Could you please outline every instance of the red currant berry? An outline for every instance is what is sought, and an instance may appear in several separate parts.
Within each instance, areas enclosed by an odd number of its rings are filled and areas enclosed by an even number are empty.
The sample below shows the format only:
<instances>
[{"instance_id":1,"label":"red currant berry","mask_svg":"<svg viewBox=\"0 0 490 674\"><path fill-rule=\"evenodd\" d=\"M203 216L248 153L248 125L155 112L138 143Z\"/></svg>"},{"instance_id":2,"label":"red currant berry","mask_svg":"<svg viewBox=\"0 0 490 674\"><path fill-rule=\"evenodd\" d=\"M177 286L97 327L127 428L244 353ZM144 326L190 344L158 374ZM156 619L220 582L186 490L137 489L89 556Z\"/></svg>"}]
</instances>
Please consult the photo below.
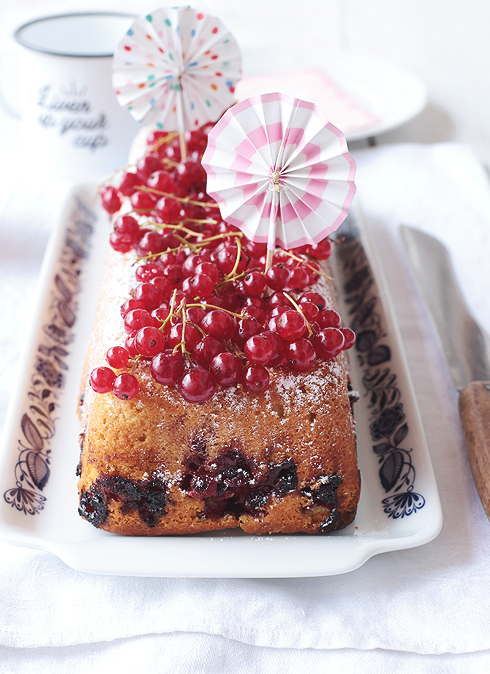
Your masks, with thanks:
<instances>
[{"instance_id":1,"label":"red currant berry","mask_svg":"<svg viewBox=\"0 0 490 674\"><path fill-rule=\"evenodd\" d=\"M149 231L144 234L138 244L137 250L140 257L157 254L166 250L166 244L163 236L157 232Z\"/></svg>"},{"instance_id":2,"label":"red currant berry","mask_svg":"<svg viewBox=\"0 0 490 674\"><path fill-rule=\"evenodd\" d=\"M151 147L152 146L160 140L167 137L169 132L161 130L156 130L156 129L151 131L148 135L147 140L147 145Z\"/></svg>"},{"instance_id":3,"label":"red currant berry","mask_svg":"<svg viewBox=\"0 0 490 674\"><path fill-rule=\"evenodd\" d=\"M124 319L128 312L134 309L144 309L144 303L140 300L136 300L133 298L127 300L121 305L120 312Z\"/></svg>"},{"instance_id":4,"label":"red currant berry","mask_svg":"<svg viewBox=\"0 0 490 674\"><path fill-rule=\"evenodd\" d=\"M185 203L182 205L183 213L185 218L190 220L199 219L205 219L205 214L204 209L200 206L195 204Z\"/></svg>"},{"instance_id":5,"label":"red currant berry","mask_svg":"<svg viewBox=\"0 0 490 674\"><path fill-rule=\"evenodd\" d=\"M267 338L260 335L254 335L247 340L244 347L244 352L249 362L259 365L265 365L271 360L275 352L273 343Z\"/></svg>"},{"instance_id":6,"label":"red currant berry","mask_svg":"<svg viewBox=\"0 0 490 674\"><path fill-rule=\"evenodd\" d=\"M109 365L114 368L119 369L126 367L129 359L129 354L126 348L119 346L115 346L108 349L106 355L106 359Z\"/></svg>"},{"instance_id":7,"label":"red currant berry","mask_svg":"<svg viewBox=\"0 0 490 674\"><path fill-rule=\"evenodd\" d=\"M235 330L235 323L234 319L231 315L220 309L213 310L206 314L201 323L201 328L209 335L223 339L230 339L233 337Z\"/></svg>"},{"instance_id":8,"label":"red currant berry","mask_svg":"<svg viewBox=\"0 0 490 674\"><path fill-rule=\"evenodd\" d=\"M341 328L341 331L344 336L345 341L344 343L343 350L347 350L351 348L355 344L356 338L354 331L349 328Z\"/></svg>"},{"instance_id":9,"label":"red currant berry","mask_svg":"<svg viewBox=\"0 0 490 674\"><path fill-rule=\"evenodd\" d=\"M315 284L320 278L320 266L317 262L309 261L307 266L304 267L309 276L309 285Z\"/></svg>"},{"instance_id":10,"label":"red currant berry","mask_svg":"<svg viewBox=\"0 0 490 674\"><path fill-rule=\"evenodd\" d=\"M180 219L180 215L181 207L179 201L178 201L172 197L161 197L156 204L155 208L156 212L163 222L168 223L174 223Z\"/></svg>"},{"instance_id":11,"label":"red currant berry","mask_svg":"<svg viewBox=\"0 0 490 674\"><path fill-rule=\"evenodd\" d=\"M267 244L258 242L248 241L247 244L247 249L250 255L255 258L259 258L263 255L266 255L267 249Z\"/></svg>"},{"instance_id":12,"label":"red currant berry","mask_svg":"<svg viewBox=\"0 0 490 674\"><path fill-rule=\"evenodd\" d=\"M221 249L216 251L213 261L215 261L219 271L224 275L230 274L235 267L239 250L235 244L226 244ZM242 251L238 264L236 268L236 273L240 273L243 272L247 263L247 259Z\"/></svg>"},{"instance_id":13,"label":"red currant berry","mask_svg":"<svg viewBox=\"0 0 490 674\"><path fill-rule=\"evenodd\" d=\"M234 338L237 345L242 349L249 338L262 332L263 330L262 326L253 318L245 318L238 321L236 326ZM254 309L260 310L253 306Z\"/></svg>"},{"instance_id":14,"label":"red currant berry","mask_svg":"<svg viewBox=\"0 0 490 674\"><path fill-rule=\"evenodd\" d=\"M318 355L324 358L329 359L333 358L340 353L344 346L345 339L343 333L337 328L329 327L320 330L314 337L314 346Z\"/></svg>"},{"instance_id":15,"label":"red currant berry","mask_svg":"<svg viewBox=\"0 0 490 674\"><path fill-rule=\"evenodd\" d=\"M158 170L153 173L150 176L147 183L148 187L163 192L172 193L175 185L174 180L170 173L164 170Z\"/></svg>"},{"instance_id":16,"label":"red currant berry","mask_svg":"<svg viewBox=\"0 0 490 674\"><path fill-rule=\"evenodd\" d=\"M259 325L264 326L266 319L266 315L265 311L254 305L249 305L242 308L242 313L251 318L255 320Z\"/></svg>"},{"instance_id":17,"label":"red currant berry","mask_svg":"<svg viewBox=\"0 0 490 674\"><path fill-rule=\"evenodd\" d=\"M180 143L178 139L176 139L168 143L159 148L159 155L167 158L174 162L180 162L181 158Z\"/></svg>"},{"instance_id":18,"label":"red currant berry","mask_svg":"<svg viewBox=\"0 0 490 674\"><path fill-rule=\"evenodd\" d=\"M202 155L207 145L207 135L200 129L190 131L185 131L185 137L188 153L197 152Z\"/></svg>"},{"instance_id":19,"label":"red currant berry","mask_svg":"<svg viewBox=\"0 0 490 674\"><path fill-rule=\"evenodd\" d=\"M182 264L183 273L186 277L194 275L196 272L196 268L200 263L205 262L209 262L210 258L209 253L205 252L201 253L188 255L188 256Z\"/></svg>"},{"instance_id":20,"label":"red currant berry","mask_svg":"<svg viewBox=\"0 0 490 674\"><path fill-rule=\"evenodd\" d=\"M214 357L220 353L224 352L225 348L223 342L211 336L206 336L192 349L192 355L198 363L206 367L207 367Z\"/></svg>"},{"instance_id":21,"label":"red currant berry","mask_svg":"<svg viewBox=\"0 0 490 674\"><path fill-rule=\"evenodd\" d=\"M116 188L112 186L106 186L101 189L100 194L103 208L110 214L117 212L121 207L121 200L117 193Z\"/></svg>"},{"instance_id":22,"label":"red currant berry","mask_svg":"<svg viewBox=\"0 0 490 674\"><path fill-rule=\"evenodd\" d=\"M304 371L312 367L316 360L316 353L312 343L307 339L301 338L294 341L286 342L284 346L285 351L284 354L287 361L291 368L297 371Z\"/></svg>"},{"instance_id":23,"label":"red currant berry","mask_svg":"<svg viewBox=\"0 0 490 674\"><path fill-rule=\"evenodd\" d=\"M174 236L173 232L168 232L164 227L164 233L162 237L164 248L166 250L178 247L181 242ZM186 257L184 251L181 251L177 253L171 253L175 258L174 263L182 264Z\"/></svg>"},{"instance_id":24,"label":"red currant berry","mask_svg":"<svg viewBox=\"0 0 490 674\"><path fill-rule=\"evenodd\" d=\"M143 264L137 267L135 273L135 277L138 282L150 282L152 279L163 275L163 271L161 267L155 263L149 262L150 263Z\"/></svg>"},{"instance_id":25,"label":"red currant berry","mask_svg":"<svg viewBox=\"0 0 490 674\"><path fill-rule=\"evenodd\" d=\"M261 332L261 336L269 340L272 344L274 348L274 354L268 364L270 366L276 366L280 364L284 361L284 343L280 336L276 332L272 331L266 331L262 333Z\"/></svg>"},{"instance_id":26,"label":"red currant berry","mask_svg":"<svg viewBox=\"0 0 490 674\"><path fill-rule=\"evenodd\" d=\"M182 290L188 297L201 297L210 295L214 288L214 284L210 277L205 274L197 274L187 278L182 283Z\"/></svg>"},{"instance_id":27,"label":"red currant berry","mask_svg":"<svg viewBox=\"0 0 490 674\"><path fill-rule=\"evenodd\" d=\"M149 215L155 208L157 202L154 196L146 192L140 191L136 191L130 198L131 205L133 210L137 212L145 215Z\"/></svg>"},{"instance_id":28,"label":"red currant berry","mask_svg":"<svg viewBox=\"0 0 490 674\"><path fill-rule=\"evenodd\" d=\"M186 314L188 322L195 323L193 324L199 325L202 320L206 314L206 312L203 308L195 306L197 307L190 307L186 309Z\"/></svg>"},{"instance_id":29,"label":"red currant berry","mask_svg":"<svg viewBox=\"0 0 490 674\"><path fill-rule=\"evenodd\" d=\"M245 390L252 393L256 393L265 390L269 385L270 379L268 371L264 366L252 364L245 369L242 378L242 385Z\"/></svg>"},{"instance_id":30,"label":"red currant berry","mask_svg":"<svg viewBox=\"0 0 490 674\"><path fill-rule=\"evenodd\" d=\"M319 313L319 310L317 306L311 302L302 302L300 306L301 311L307 320L310 322L316 319Z\"/></svg>"},{"instance_id":31,"label":"red currant berry","mask_svg":"<svg viewBox=\"0 0 490 674\"><path fill-rule=\"evenodd\" d=\"M326 302L324 298L320 293L310 291L305 293L300 297L299 302L301 304L307 302L312 303L316 305L319 311L324 310L326 306Z\"/></svg>"},{"instance_id":32,"label":"red currant berry","mask_svg":"<svg viewBox=\"0 0 490 674\"><path fill-rule=\"evenodd\" d=\"M122 373L116 377L113 384L112 390L115 396L123 400L133 399L137 394L139 390L139 384L137 378L133 375L129 373Z\"/></svg>"},{"instance_id":33,"label":"red currant berry","mask_svg":"<svg viewBox=\"0 0 490 674\"><path fill-rule=\"evenodd\" d=\"M179 382L179 389L182 395L188 402L197 403L204 402L210 399L214 394L216 390L216 383L211 373L207 370L201 367L197 366L186 371Z\"/></svg>"},{"instance_id":34,"label":"red currant berry","mask_svg":"<svg viewBox=\"0 0 490 674\"><path fill-rule=\"evenodd\" d=\"M139 235L140 229L138 222L135 218L129 215L120 215L114 222L114 230L119 233L129 235L133 240L137 239Z\"/></svg>"},{"instance_id":35,"label":"red currant berry","mask_svg":"<svg viewBox=\"0 0 490 674\"><path fill-rule=\"evenodd\" d=\"M173 288L177 288L180 284L182 279L182 266L178 264L168 264L163 271L164 276L168 279L171 284Z\"/></svg>"},{"instance_id":36,"label":"red currant berry","mask_svg":"<svg viewBox=\"0 0 490 674\"><path fill-rule=\"evenodd\" d=\"M166 335L169 333L171 326L170 321L167 322L164 328L162 328L162 323L169 317L169 312L168 308L164 307L159 307L151 312L151 316L157 321L158 325L158 329L162 331L162 334ZM157 325L154 326L157 327Z\"/></svg>"},{"instance_id":37,"label":"red currant berry","mask_svg":"<svg viewBox=\"0 0 490 674\"><path fill-rule=\"evenodd\" d=\"M146 310L150 312L155 309L158 308L163 301L163 295L160 289L155 284L149 283L141 283L136 288L134 292L134 299L142 301Z\"/></svg>"},{"instance_id":38,"label":"red currant berry","mask_svg":"<svg viewBox=\"0 0 490 674\"><path fill-rule=\"evenodd\" d=\"M244 308L248 306L254 306L264 311L264 313L267 309L267 305L268 306L264 298L258 297L246 297L243 303Z\"/></svg>"},{"instance_id":39,"label":"red currant berry","mask_svg":"<svg viewBox=\"0 0 490 674\"><path fill-rule=\"evenodd\" d=\"M216 266L212 262L208 261L200 261L195 268L195 274L201 274L203 273L210 277L215 284L219 282L221 277L219 272Z\"/></svg>"},{"instance_id":40,"label":"red currant berry","mask_svg":"<svg viewBox=\"0 0 490 674\"><path fill-rule=\"evenodd\" d=\"M216 291L224 302L224 306L231 311L238 313L241 303L233 283L230 282L223 285Z\"/></svg>"},{"instance_id":41,"label":"red currant berry","mask_svg":"<svg viewBox=\"0 0 490 674\"><path fill-rule=\"evenodd\" d=\"M165 346L165 338L161 331L152 326L141 328L136 334L135 339L135 345L139 353L144 357L151 358L163 350Z\"/></svg>"},{"instance_id":42,"label":"red currant berry","mask_svg":"<svg viewBox=\"0 0 490 674\"><path fill-rule=\"evenodd\" d=\"M184 371L184 363L182 353L178 351L174 353L172 349L167 349L156 355L151 361L150 370L153 379L159 383L165 385L176 385Z\"/></svg>"},{"instance_id":43,"label":"red currant berry","mask_svg":"<svg viewBox=\"0 0 490 674\"><path fill-rule=\"evenodd\" d=\"M229 309L227 302L213 293L212 295L205 297L201 298L201 302L207 305L224 309Z\"/></svg>"},{"instance_id":44,"label":"red currant berry","mask_svg":"<svg viewBox=\"0 0 490 674\"><path fill-rule=\"evenodd\" d=\"M151 284L158 288L162 296L163 300L168 300L172 293L173 287L170 281L167 277L163 276L157 276L150 281Z\"/></svg>"},{"instance_id":45,"label":"red currant berry","mask_svg":"<svg viewBox=\"0 0 490 674\"><path fill-rule=\"evenodd\" d=\"M116 376L112 369L105 367L97 367L91 373L90 380L90 384L93 390L97 393L105 393L112 390L112 386Z\"/></svg>"},{"instance_id":46,"label":"red currant berry","mask_svg":"<svg viewBox=\"0 0 490 674\"><path fill-rule=\"evenodd\" d=\"M211 362L209 368L217 383L225 387L234 385L240 380L243 368L240 358L234 354L229 352L224 352L215 356Z\"/></svg>"},{"instance_id":47,"label":"red currant berry","mask_svg":"<svg viewBox=\"0 0 490 674\"><path fill-rule=\"evenodd\" d=\"M245 276L242 281L242 285L247 295L252 296L260 296L264 290L266 286L266 280L265 275L257 271L253 271Z\"/></svg>"},{"instance_id":48,"label":"red currant berry","mask_svg":"<svg viewBox=\"0 0 490 674\"><path fill-rule=\"evenodd\" d=\"M127 334L130 334L144 327L153 325L154 319L148 311L144 309L133 309L128 312L124 318L124 327Z\"/></svg>"},{"instance_id":49,"label":"red currant berry","mask_svg":"<svg viewBox=\"0 0 490 674\"><path fill-rule=\"evenodd\" d=\"M141 183L146 184L148 180L153 173L158 171L162 169L162 162L159 156L155 154L149 154L144 157L137 162L136 169L136 174Z\"/></svg>"},{"instance_id":50,"label":"red currant berry","mask_svg":"<svg viewBox=\"0 0 490 674\"><path fill-rule=\"evenodd\" d=\"M290 306L280 304L273 307L269 314L269 318L277 317L286 312L291 310L291 305L288 305Z\"/></svg>"},{"instance_id":51,"label":"red currant berry","mask_svg":"<svg viewBox=\"0 0 490 674\"><path fill-rule=\"evenodd\" d=\"M180 345L184 340L186 351L191 352L194 348L201 340L201 333L196 327L191 324L186 324L185 335L183 338L183 323L180 322L172 326L167 339L167 343L170 348L174 348L175 346Z\"/></svg>"},{"instance_id":52,"label":"red currant berry","mask_svg":"<svg viewBox=\"0 0 490 674\"><path fill-rule=\"evenodd\" d=\"M112 248L116 251L122 253L126 253L130 251L133 247L133 240L129 235L115 231L110 234L109 241Z\"/></svg>"},{"instance_id":53,"label":"red currant berry","mask_svg":"<svg viewBox=\"0 0 490 674\"><path fill-rule=\"evenodd\" d=\"M205 186L207 176L206 172L200 163L189 160L179 164L176 168L176 179L180 184L190 191L193 190L197 191Z\"/></svg>"},{"instance_id":54,"label":"red currant berry","mask_svg":"<svg viewBox=\"0 0 490 674\"><path fill-rule=\"evenodd\" d=\"M295 310L288 310L280 315L276 320L276 331L283 340L292 341L296 340L303 336L307 330L307 325L304 316L299 312Z\"/></svg>"},{"instance_id":55,"label":"red currant berry","mask_svg":"<svg viewBox=\"0 0 490 674\"><path fill-rule=\"evenodd\" d=\"M125 342L125 347L128 352L129 356L132 358L136 357L138 354L138 350L135 344L135 338L136 332L135 332L130 335L127 336Z\"/></svg>"},{"instance_id":56,"label":"red currant berry","mask_svg":"<svg viewBox=\"0 0 490 674\"><path fill-rule=\"evenodd\" d=\"M278 291L271 295L268 301L268 307L270 311L274 307L279 304L284 305L290 306L292 308L293 306L291 302L284 292Z\"/></svg>"},{"instance_id":57,"label":"red currant berry","mask_svg":"<svg viewBox=\"0 0 490 674\"><path fill-rule=\"evenodd\" d=\"M142 181L137 177L136 173L126 172L128 173L124 173L118 188L118 192L124 196L129 197L134 193L136 186L140 186Z\"/></svg>"},{"instance_id":58,"label":"red currant berry","mask_svg":"<svg viewBox=\"0 0 490 674\"><path fill-rule=\"evenodd\" d=\"M319 313L316 319L321 329L322 328L330 328L328 327L340 328L341 324L341 318L339 314L335 311L330 309L322 309Z\"/></svg>"},{"instance_id":59,"label":"red currant berry","mask_svg":"<svg viewBox=\"0 0 490 674\"><path fill-rule=\"evenodd\" d=\"M332 252L332 245L329 239L325 238L317 244L309 247L309 254L316 259L325 260L329 258Z\"/></svg>"},{"instance_id":60,"label":"red currant berry","mask_svg":"<svg viewBox=\"0 0 490 674\"><path fill-rule=\"evenodd\" d=\"M181 264L181 263L180 259L177 263L177 257L175 253L176 252L163 252L158 259L159 264L162 268L163 269L170 264L177 264L175 263Z\"/></svg>"},{"instance_id":61,"label":"red currant berry","mask_svg":"<svg viewBox=\"0 0 490 674\"><path fill-rule=\"evenodd\" d=\"M305 266L296 266L291 269L287 287L295 291L295 292L299 292L304 289L309 285L309 275L304 267Z\"/></svg>"}]
</instances>

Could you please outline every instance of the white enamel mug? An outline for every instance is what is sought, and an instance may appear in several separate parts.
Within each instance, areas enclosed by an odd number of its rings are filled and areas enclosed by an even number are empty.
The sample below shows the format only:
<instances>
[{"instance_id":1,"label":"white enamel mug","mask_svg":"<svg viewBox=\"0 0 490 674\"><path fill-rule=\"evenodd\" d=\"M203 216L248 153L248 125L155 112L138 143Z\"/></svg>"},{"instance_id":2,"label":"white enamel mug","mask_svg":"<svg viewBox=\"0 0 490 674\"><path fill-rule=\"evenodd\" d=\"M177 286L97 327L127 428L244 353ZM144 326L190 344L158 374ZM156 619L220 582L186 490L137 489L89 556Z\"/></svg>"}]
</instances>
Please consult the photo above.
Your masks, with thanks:
<instances>
[{"instance_id":1,"label":"white enamel mug","mask_svg":"<svg viewBox=\"0 0 490 674\"><path fill-rule=\"evenodd\" d=\"M17 29L14 36L18 44L22 46L20 75L21 137L27 152L35 166L51 175L76 179L107 175L126 164L130 145L139 127L126 110L122 109L117 102L111 82L112 55L117 44L135 19L133 15L105 12L88 12L45 17L25 24Z\"/></svg>"}]
</instances>

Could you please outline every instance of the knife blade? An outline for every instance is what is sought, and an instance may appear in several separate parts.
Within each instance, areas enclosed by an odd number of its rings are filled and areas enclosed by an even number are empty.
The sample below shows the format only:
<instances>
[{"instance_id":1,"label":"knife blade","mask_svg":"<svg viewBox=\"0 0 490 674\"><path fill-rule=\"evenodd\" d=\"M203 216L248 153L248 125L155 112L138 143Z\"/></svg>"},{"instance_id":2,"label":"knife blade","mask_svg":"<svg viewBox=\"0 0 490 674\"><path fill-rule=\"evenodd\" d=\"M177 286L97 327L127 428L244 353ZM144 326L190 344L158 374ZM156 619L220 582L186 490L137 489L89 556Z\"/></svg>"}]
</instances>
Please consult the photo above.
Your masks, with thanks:
<instances>
[{"instance_id":1,"label":"knife blade","mask_svg":"<svg viewBox=\"0 0 490 674\"><path fill-rule=\"evenodd\" d=\"M410 266L416 285L428 311L455 387L459 392L459 412L469 461L473 476L485 513L490 521L490 338L478 324L467 307L455 276L449 252L439 240L415 228L402 225L400 230Z\"/></svg>"}]
</instances>

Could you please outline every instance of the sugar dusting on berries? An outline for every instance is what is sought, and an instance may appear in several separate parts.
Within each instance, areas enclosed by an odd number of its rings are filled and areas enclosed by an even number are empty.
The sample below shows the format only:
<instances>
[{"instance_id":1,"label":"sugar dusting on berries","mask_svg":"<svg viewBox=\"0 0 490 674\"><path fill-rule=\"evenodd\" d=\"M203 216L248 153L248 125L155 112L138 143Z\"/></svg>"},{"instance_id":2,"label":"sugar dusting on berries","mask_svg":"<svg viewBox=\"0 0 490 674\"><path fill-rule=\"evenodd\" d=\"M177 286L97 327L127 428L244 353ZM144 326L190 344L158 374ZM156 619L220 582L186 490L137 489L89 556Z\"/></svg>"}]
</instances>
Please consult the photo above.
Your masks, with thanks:
<instances>
[{"instance_id":1,"label":"sugar dusting on berries","mask_svg":"<svg viewBox=\"0 0 490 674\"><path fill-rule=\"evenodd\" d=\"M105 307L119 305L122 311L107 312L105 323L94 337L94 344L112 343L110 351L91 374L92 389L97 393L112 392L124 401L148 392L174 396L179 395L193 405L216 399L238 412L254 406L258 394L273 414L279 409L274 400L278 393L287 401L281 413L289 415L288 400L293 394L307 405L325 399L325 391L342 376L338 360L343 358L342 351L353 346L356 335L344 326L331 301L333 287L326 262L332 250L328 238L316 245L290 251L276 250L272 266L265 275L265 245L249 242L240 231L222 221L218 207L205 192L205 174L199 162L206 145L206 130L196 130L185 162L180 161L180 148L174 134L157 131L140 133L134 146L134 162L114 184L105 186L101 192L102 204L113 218L113 230L110 236L111 255L124 259L124 265L114 261L110 271L118 270L101 301Z\"/></svg>"}]
</instances>

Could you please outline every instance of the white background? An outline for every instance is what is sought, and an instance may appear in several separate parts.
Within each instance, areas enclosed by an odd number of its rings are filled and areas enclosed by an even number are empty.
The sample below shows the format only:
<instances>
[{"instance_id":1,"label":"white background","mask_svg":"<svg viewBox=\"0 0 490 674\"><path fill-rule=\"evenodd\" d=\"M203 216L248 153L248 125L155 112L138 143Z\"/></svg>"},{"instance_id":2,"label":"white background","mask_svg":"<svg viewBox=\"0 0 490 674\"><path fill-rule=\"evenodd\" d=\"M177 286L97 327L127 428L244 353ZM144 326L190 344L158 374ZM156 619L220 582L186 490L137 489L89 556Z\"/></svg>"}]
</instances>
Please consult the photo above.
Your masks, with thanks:
<instances>
[{"instance_id":1,"label":"white background","mask_svg":"<svg viewBox=\"0 0 490 674\"><path fill-rule=\"evenodd\" d=\"M342 49L384 60L401 69L410 71L422 79L427 87L429 100L427 107L418 117L403 127L379 137L379 142L407 141L427 143L456 140L469 144L486 167L490 165L490 112L489 75L490 53L490 3L485 0L203 0L195 5L221 18L235 36L244 51L245 72L261 67L265 70L284 69L293 66L321 66ZM94 2L79 0L1 0L0 36L2 50L11 47L11 31L24 21L48 14L77 10L95 10L110 9L140 14L165 3L130 0L101 0ZM18 142L18 125L2 114L0 132L0 147L13 146ZM3 76L12 78L11 59L3 59Z\"/></svg>"}]
</instances>

